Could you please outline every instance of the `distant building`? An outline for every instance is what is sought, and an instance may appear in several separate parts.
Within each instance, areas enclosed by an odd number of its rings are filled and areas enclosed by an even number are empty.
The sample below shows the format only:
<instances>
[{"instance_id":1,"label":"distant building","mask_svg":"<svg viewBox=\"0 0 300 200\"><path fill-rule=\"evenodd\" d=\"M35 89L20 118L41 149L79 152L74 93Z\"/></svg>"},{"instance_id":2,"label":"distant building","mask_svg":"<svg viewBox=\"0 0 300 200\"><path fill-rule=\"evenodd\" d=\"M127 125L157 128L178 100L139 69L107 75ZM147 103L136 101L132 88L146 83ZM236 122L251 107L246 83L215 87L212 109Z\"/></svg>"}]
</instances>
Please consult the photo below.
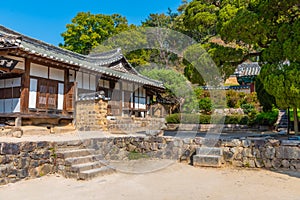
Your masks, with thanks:
<instances>
[{"instance_id":1,"label":"distant building","mask_svg":"<svg viewBox=\"0 0 300 200\"><path fill-rule=\"evenodd\" d=\"M237 66L235 71L225 82L225 89L231 89L242 92L248 93L255 92L255 79L257 75L259 75L261 68L258 64L257 62L245 62Z\"/></svg>"},{"instance_id":2,"label":"distant building","mask_svg":"<svg viewBox=\"0 0 300 200\"><path fill-rule=\"evenodd\" d=\"M235 75L240 86L249 86L250 88L250 92L254 92L255 90L255 77L259 75L261 68L258 64L257 62L247 62L240 64L235 71L234 75Z\"/></svg>"}]
</instances>

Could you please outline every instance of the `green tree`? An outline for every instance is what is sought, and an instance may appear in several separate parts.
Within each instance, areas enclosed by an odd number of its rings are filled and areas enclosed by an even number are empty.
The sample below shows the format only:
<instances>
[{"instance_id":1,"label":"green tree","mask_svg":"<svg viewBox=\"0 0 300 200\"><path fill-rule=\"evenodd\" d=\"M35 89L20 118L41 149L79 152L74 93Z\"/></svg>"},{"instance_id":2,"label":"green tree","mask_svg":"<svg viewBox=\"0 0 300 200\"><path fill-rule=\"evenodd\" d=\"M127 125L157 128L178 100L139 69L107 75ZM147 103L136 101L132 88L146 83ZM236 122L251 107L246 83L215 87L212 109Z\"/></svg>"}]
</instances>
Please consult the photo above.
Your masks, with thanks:
<instances>
[{"instance_id":1,"label":"green tree","mask_svg":"<svg viewBox=\"0 0 300 200\"><path fill-rule=\"evenodd\" d=\"M299 88L299 83L295 79L300 61L300 9L298 0L274 0L270 1L260 0L226 0L222 1L212 0L193 0L187 7L185 12L186 24L199 31L200 41L207 41L208 50L220 68L227 65L236 65L248 59L256 60L258 57L262 67L262 73L260 77L267 92L275 97L276 103L279 107L292 107L295 109L299 106L298 102L299 96L297 96ZM226 47L226 52L232 48L232 54L222 54L222 48ZM295 130L298 131L297 122L295 119ZM283 64L287 62L290 64L289 67Z\"/></svg>"},{"instance_id":2,"label":"green tree","mask_svg":"<svg viewBox=\"0 0 300 200\"><path fill-rule=\"evenodd\" d=\"M275 97L276 103L280 108L286 109L290 107L293 108L294 114L294 129L297 134L298 132L298 121L297 110L300 106L300 79L299 81L300 73L300 64L293 63L289 65L281 65L273 64L265 65L263 69L264 73L268 73L268 75L265 75L264 78L265 87L266 91Z\"/></svg>"},{"instance_id":3,"label":"green tree","mask_svg":"<svg viewBox=\"0 0 300 200\"><path fill-rule=\"evenodd\" d=\"M275 105L276 107L276 102L274 96L270 95L266 90L263 83L263 80L261 80L260 74L256 79L255 82L255 87L257 94L258 99L260 104L263 108L263 111L266 112L270 112Z\"/></svg>"},{"instance_id":4,"label":"green tree","mask_svg":"<svg viewBox=\"0 0 300 200\"><path fill-rule=\"evenodd\" d=\"M126 18L118 14L109 15L97 14L92 14L89 12L80 12L72 19L72 23L66 25L67 30L61 34L64 40L64 44L59 44L60 47L79 53L84 54L89 54L91 50L100 44L108 38L113 35L120 32L128 29L129 27Z\"/></svg>"},{"instance_id":5,"label":"green tree","mask_svg":"<svg viewBox=\"0 0 300 200\"><path fill-rule=\"evenodd\" d=\"M167 90L163 97L165 99L170 102L173 102L173 106L170 109L171 112L177 111L180 112L191 112L192 110L196 110L198 107L197 102L197 98L192 87L187 79L182 74L170 69L161 68L161 69L156 68L152 69L147 68L140 72L144 75L150 78L163 82L166 89Z\"/></svg>"}]
</instances>

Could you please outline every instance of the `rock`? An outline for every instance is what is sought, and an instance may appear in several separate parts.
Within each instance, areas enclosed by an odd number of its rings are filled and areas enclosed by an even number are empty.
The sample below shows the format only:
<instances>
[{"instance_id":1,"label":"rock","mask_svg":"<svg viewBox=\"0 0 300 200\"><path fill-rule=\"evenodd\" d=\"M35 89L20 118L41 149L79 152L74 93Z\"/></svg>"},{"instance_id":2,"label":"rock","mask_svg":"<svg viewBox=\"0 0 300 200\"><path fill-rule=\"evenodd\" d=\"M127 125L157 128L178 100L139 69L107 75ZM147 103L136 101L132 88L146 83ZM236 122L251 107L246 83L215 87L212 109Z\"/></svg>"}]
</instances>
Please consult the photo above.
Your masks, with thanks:
<instances>
[{"instance_id":1,"label":"rock","mask_svg":"<svg viewBox=\"0 0 300 200\"><path fill-rule=\"evenodd\" d=\"M276 169L280 168L281 164L281 161L278 159L273 159L272 162L272 167Z\"/></svg>"},{"instance_id":2,"label":"rock","mask_svg":"<svg viewBox=\"0 0 300 200\"><path fill-rule=\"evenodd\" d=\"M36 146L38 147L36 148L44 148L49 147L51 146L47 144L49 143L45 141L40 141L42 142L37 142Z\"/></svg>"},{"instance_id":3,"label":"rock","mask_svg":"<svg viewBox=\"0 0 300 200\"><path fill-rule=\"evenodd\" d=\"M27 158L21 158L19 163L18 168L21 169L28 168L29 166L29 159Z\"/></svg>"},{"instance_id":4,"label":"rock","mask_svg":"<svg viewBox=\"0 0 300 200\"><path fill-rule=\"evenodd\" d=\"M23 179L24 178L28 177L29 173L28 174L28 169L21 169L18 174L19 174L19 178Z\"/></svg>"},{"instance_id":5,"label":"rock","mask_svg":"<svg viewBox=\"0 0 300 200\"><path fill-rule=\"evenodd\" d=\"M7 184L6 178L0 178L0 185L4 185Z\"/></svg>"},{"instance_id":6,"label":"rock","mask_svg":"<svg viewBox=\"0 0 300 200\"><path fill-rule=\"evenodd\" d=\"M22 151L27 152L33 152L31 151L35 150L36 146L36 143L32 142L24 142L23 144L22 142L21 149Z\"/></svg>"},{"instance_id":7,"label":"rock","mask_svg":"<svg viewBox=\"0 0 300 200\"><path fill-rule=\"evenodd\" d=\"M234 153L229 150L229 148L227 149L223 149L223 157L225 161L229 161L233 158L234 154Z\"/></svg>"},{"instance_id":8,"label":"rock","mask_svg":"<svg viewBox=\"0 0 300 200\"><path fill-rule=\"evenodd\" d=\"M277 154L277 158L286 159L292 159L296 160L298 159L299 161L300 157L300 148L298 147L280 146L282 147L278 147L276 152Z\"/></svg>"},{"instance_id":9,"label":"rock","mask_svg":"<svg viewBox=\"0 0 300 200\"><path fill-rule=\"evenodd\" d=\"M247 148L250 147L251 143L251 140L242 140L242 146Z\"/></svg>"},{"instance_id":10,"label":"rock","mask_svg":"<svg viewBox=\"0 0 300 200\"><path fill-rule=\"evenodd\" d=\"M226 147L237 147L241 145L241 141L237 139L234 139L230 140L226 140L222 142L222 146L223 145Z\"/></svg>"},{"instance_id":11,"label":"rock","mask_svg":"<svg viewBox=\"0 0 300 200\"><path fill-rule=\"evenodd\" d=\"M17 131L13 131L12 133L12 137L21 138L23 134L23 131L21 130Z\"/></svg>"},{"instance_id":12,"label":"rock","mask_svg":"<svg viewBox=\"0 0 300 200\"><path fill-rule=\"evenodd\" d=\"M244 148L243 152L242 150L242 155L245 157L249 157L247 158L252 157L253 157L252 153L250 148Z\"/></svg>"},{"instance_id":13,"label":"rock","mask_svg":"<svg viewBox=\"0 0 300 200\"><path fill-rule=\"evenodd\" d=\"M272 167L272 163L271 160L268 159L264 159L263 162L265 167L267 168L271 168Z\"/></svg>"},{"instance_id":14,"label":"rock","mask_svg":"<svg viewBox=\"0 0 300 200\"><path fill-rule=\"evenodd\" d=\"M9 143L2 143L1 149L0 150L1 150L0 154L5 155L5 154L8 155L6 154L11 155L16 155L20 153L20 148L19 144Z\"/></svg>"},{"instance_id":15,"label":"rock","mask_svg":"<svg viewBox=\"0 0 300 200\"><path fill-rule=\"evenodd\" d=\"M238 161L234 160L233 162L232 160L232 165L236 167L242 167L243 166L243 162L242 161Z\"/></svg>"},{"instance_id":16,"label":"rock","mask_svg":"<svg viewBox=\"0 0 300 200\"><path fill-rule=\"evenodd\" d=\"M51 171L52 173L52 165L48 164L44 164L46 165L41 166L38 171L39 175L39 176L43 176L49 174Z\"/></svg>"},{"instance_id":17,"label":"rock","mask_svg":"<svg viewBox=\"0 0 300 200\"><path fill-rule=\"evenodd\" d=\"M291 161L291 167L292 165L295 169L299 170L300 168L300 160L295 160Z\"/></svg>"},{"instance_id":18,"label":"rock","mask_svg":"<svg viewBox=\"0 0 300 200\"><path fill-rule=\"evenodd\" d=\"M282 159L281 164L284 168L289 168L290 166L290 162L287 160L283 160Z\"/></svg>"},{"instance_id":19,"label":"rock","mask_svg":"<svg viewBox=\"0 0 300 200\"><path fill-rule=\"evenodd\" d=\"M264 167L264 163L262 159L257 159L253 160L255 161L256 168L257 167L259 168Z\"/></svg>"},{"instance_id":20,"label":"rock","mask_svg":"<svg viewBox=\"0 0 300 200\"><path fill-rule=\"evenodd\" d=\"M267 146L265 149L264 156L269 159L273 159L275 156L275 148L271 147L272 146Z\"/></svg>"},{"instance_id":21,"label":"rock","mask_svg":"<svg viewBox=\"0 0 300 200\"><path fill-rule=\"evenodd\" d=\"M130 143L127 147L128 151L131 152L132 152L136 150L136 146L135 146L131 144Z\"/></svg>"}]
</instances>

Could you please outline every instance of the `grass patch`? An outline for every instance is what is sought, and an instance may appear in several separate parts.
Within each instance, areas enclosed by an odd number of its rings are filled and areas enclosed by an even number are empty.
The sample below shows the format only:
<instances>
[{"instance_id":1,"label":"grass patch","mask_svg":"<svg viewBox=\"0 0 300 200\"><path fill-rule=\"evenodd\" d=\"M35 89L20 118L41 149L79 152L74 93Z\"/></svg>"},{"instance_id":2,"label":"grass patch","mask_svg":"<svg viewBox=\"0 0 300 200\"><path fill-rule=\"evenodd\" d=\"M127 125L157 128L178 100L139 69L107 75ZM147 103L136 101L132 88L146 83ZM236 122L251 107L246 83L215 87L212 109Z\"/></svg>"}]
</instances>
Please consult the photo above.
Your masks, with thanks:
<instances>
[{"instance_id":1,"label":"grass patch","mask_svg":"<svg viewBox=\"0 0 300 200\"><path fill-rule=\"evenodd\" d=\"M290 109L290 120L293 121L294 121L294 114L293 109ZM300 120L300 109L297 109L298 120L299 118Z\"/></svg>"},{"instance_id":2,"label":"grass patch","mask_svg":"<svg viewBox=\"0 0 300 200\"><path fill-rule=\"evenodd\" d=\"M137 152L135 151L131 151L133 152L129 152L128 157L129 160L135 160L142 159L146 159L150 158L150 156L144 153Z\"/></svg>"}]
</instances>

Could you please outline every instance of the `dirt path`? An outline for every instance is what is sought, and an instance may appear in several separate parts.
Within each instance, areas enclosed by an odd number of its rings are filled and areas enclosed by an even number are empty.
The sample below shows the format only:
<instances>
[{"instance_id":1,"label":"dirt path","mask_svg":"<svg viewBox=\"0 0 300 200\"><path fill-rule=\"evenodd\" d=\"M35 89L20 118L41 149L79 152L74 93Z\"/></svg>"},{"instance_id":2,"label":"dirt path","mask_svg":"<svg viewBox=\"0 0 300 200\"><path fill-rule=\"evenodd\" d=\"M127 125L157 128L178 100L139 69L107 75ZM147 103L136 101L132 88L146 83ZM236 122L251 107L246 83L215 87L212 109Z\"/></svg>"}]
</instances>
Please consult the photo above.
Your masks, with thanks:
<instances>
[{"instance_id":1,"label":"dirt path","mask_svg":"<svg viewBox=\"0 0 300 200\"><path fill-rule=\"evenodd\" d=\"M69 200L116 199L143 200L147 199L164 200L188 199L205 200L222 200L269 200L280 200L284 199L293 200L300 200L300 173L293 172L293 176L265 170L229 169L196 168L194 167L176 163L169 166L161 170L151 173L138 174L118 173L96 178L90 181L78 181L71 179L66 179L53 175L40 178L41 179L28 180L0 187L0 199L13 200L25 199L32 200Z\"/></svg>"}]
</instances>

